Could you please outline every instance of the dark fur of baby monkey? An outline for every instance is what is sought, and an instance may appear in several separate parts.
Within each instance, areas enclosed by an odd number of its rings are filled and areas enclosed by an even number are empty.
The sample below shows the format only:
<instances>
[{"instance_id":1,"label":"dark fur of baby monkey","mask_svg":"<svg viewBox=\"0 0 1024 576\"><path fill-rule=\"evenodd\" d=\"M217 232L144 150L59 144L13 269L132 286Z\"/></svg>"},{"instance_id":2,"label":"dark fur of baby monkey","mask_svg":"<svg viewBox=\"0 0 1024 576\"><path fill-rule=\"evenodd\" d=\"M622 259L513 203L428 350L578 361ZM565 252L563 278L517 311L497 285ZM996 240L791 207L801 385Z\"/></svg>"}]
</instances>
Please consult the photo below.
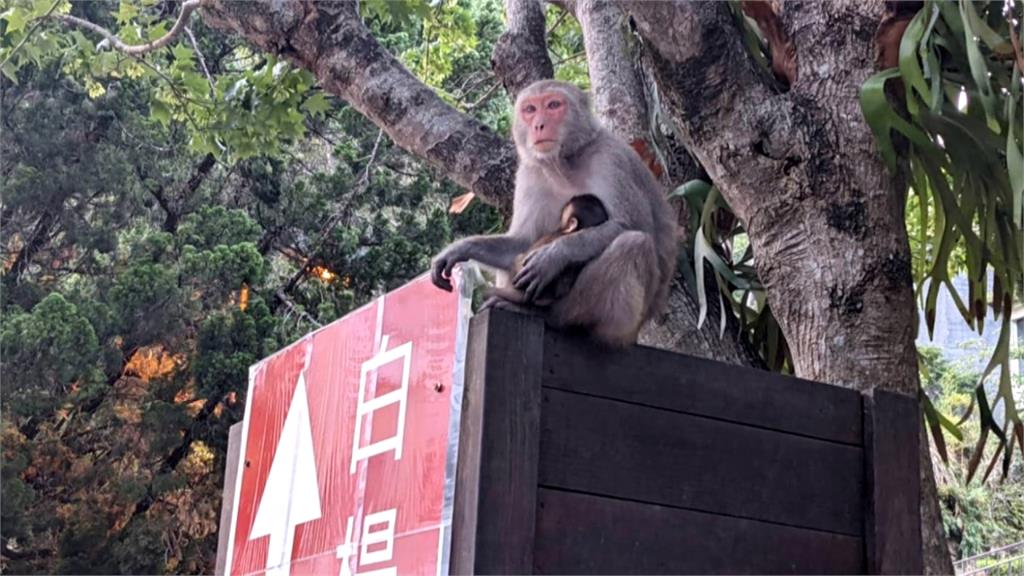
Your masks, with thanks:
<instances>
[{"instance_id":1,"label":"dark fur of baby monkey","mask_svg":"<svg viewBox=\"0 0 1024 576\"><path fill-rule=\"evenodd\" d=\"M562 209L561 226L557 232L546 235L533 244L528 251L517 256L514 265L508 272L514 276L523 268L530 255L538 249L564 236L602 224L608 220L608 214L599 198L591 194L574 196ZM544 307L550 305L568 294L584 266L581 262L568 265L550 284L548 284L532 302L533 306ZM522 291L512 287L495 287L488 291L488 298L498 297L516 304L528 304Z\"/></svg>"}]
</instances>

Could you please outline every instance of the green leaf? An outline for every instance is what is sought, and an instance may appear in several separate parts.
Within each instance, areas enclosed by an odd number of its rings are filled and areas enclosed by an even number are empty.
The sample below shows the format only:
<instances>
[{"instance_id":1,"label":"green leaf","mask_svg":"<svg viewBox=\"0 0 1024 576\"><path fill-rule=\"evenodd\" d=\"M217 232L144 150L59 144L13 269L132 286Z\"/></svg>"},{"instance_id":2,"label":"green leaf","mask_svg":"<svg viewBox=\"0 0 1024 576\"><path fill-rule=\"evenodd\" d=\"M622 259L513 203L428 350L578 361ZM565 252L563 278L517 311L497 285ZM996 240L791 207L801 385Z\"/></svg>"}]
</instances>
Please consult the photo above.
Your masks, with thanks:
<instances>
[{"instance_id":1,"label":"green leaf","mask_svg":"<svg viewBox=\"0 0 1024 576\"><path fill-rule=\"evenodd\" d=\"M702 180L696 179L687 182L674 189L668 194L668 198L681 197L687 198L694 197L700 198L702 205L711 187L711 184Z\"/></svg>"},{"instance_id":2,"label":"green leaf","mask_svg":"<svg viewBox=\"0 0 1024 576\"><path fill-rule=\"evenodd\" d=\"M17 73L17 69L12 61L7 61L9 62L4 63L0 70L4 75L16 85L18 84Z\"/></svg>"},{"instance_id":3,"label":"green leaf","mask_svg":"<svg viewBox=\"0 0 1024 576\"><path fill-rule=\"evenodd\" d=\"M122 0L119 5L118 10L115 14L115 19L119 25L123 26L129 24L138 16L139 12L136 3L130 1Z\"/></svg>"},{"instance_id":4,"label":"green leaf","mask_svg":"<svg viewBox=\"0 0 1024 576\"><path fill-rule=\"evenodd\" d=\"M906 99L908 110L912 115L916 115L919 108L918 101L913 94L915 90L920 94L923 101L928 102L932 100L930 88L926 82L918 58L918 47L923 37L925 29L924 19L929 11L921 10L914 17L904 32L899 48L899 70L906 88Z\"/></svg>"},{"instance_id":5,"label":"green leaf","mask_svg":"<svg viewBox=\"0 0 1024 576\"><path fill-rule=\"evenodd\" d=\"M146 41L154 41L166 35L169 30L169 25L168 21L162 20L149 27L146 31Z\"/></svg>"},{"instance_id":6,"label":"green leaf","mask_svg":"<svg viewBox=\"0 0 1024 576\"><path fill-rule=\"evenodd\" d=\"M191 63L195 52L189 47L181 43L178 43L171 50L173 58L178 61Z\"/></svg>"},{"instance_id":7,"label":"green leaf","mask_svg":"<svg viewBox=\"0 0 1024 576\"><path fill-rule=\"evenodd\" d=\"M947 450L940 423L937 409L935 408L927 394L922 391L920 395L928 428L932 435L937 450L944 463L948 464L949 460Z\"/></svg>"},{"instance_id":8,"label":"green leaf","mask_svg":"<svg viewBox=\"0 0 1024 576\"><path fill-rule=\"evenodd\" d=\"M1024 192L1024 155L1017 145L1016 131L1017 127L1014 121L1014 112L1016 107L1011 104L1010 109L1006 143L1006 160L1007 170L1013 202L1013 219L1018 228L1024 227L1024 215L1022 211Z\"/></svg>"},{"instance_id":9,"label":"green leaf","mask_svg":"<svg viewBox=\"0 0 1024 576\"><path fill-rule=\"evenodd\" d=\"M966 484L970 484L980 462L988 436L989 428L982 423L981 433L980 435L968 464L967 471Z\"/></svg>"},{"instance_id":10,"label":"green leaf","mask_svg":"<svg viewBox=\"0 0 1024 576\"><path fill-rule=\"evenodd\" d=\"M975 29L979 20L972 0L961 0L959 4L961 16L964 26L964 35L970 71L981 99L989 127L996 133L1000 132L998 122L995 117L994 104L995 98L989 78L989 72L986 61L979 48Z\"/></svg>"},{"instance_id":11,"label":"green leaf","mask_svg":"<svg viewBox=\"0 0 1024 576\"><path fill-rule=\"evenodd\" d=\"M182 75L182 82L194 98L200 99L204 98L209 93L210 87L204 76L196 72L189 71Z\"/></svg>"},{"instance_id":12,"label":"green leaf","mask_svg":"<svg viewBox=\"0 0 1024 576\"><path fill-rule=\"evenodd\" d=\"M705 239L703 229L698 227L695 240L694 255L694 262L699 309L698 328L702 327L707 314L707 297L704 280L704 263L707 258L709 253L713 253L713 250Z\"/></svg>"},{"instance_id":13,"label":"green leaf","mask_svg":"<svg viewBox=\"0 0 1024 576\"><path fill-rule=\"evenodd\" d=\"M14 6L0 13L0 18L4 19L7 23L5 34L12 34L24 30L30 17L22 7Z\"/></svg>"},{"instance_id":14,"label":"green leaf","mask_svg":"<svg viewBox=\"0 0 1024 576\"><path fill-rule=\"evenodd\" d=\"M895 129L911 140L916 145L927 150L935 148L923 131L910 124L895 112L887 100L884 87L887 80L898 77L900 73L898 68L891 68L875 74L868 79L861 88L859 98L863 114L875 137L879 152L891 170L895 169L897 160L894 146L890 136L891 130Z\"/></svg>"},{"instance_id":15,"label":"green leaf","mask_svg":"<svg viewBox=\"0 0 1024 576\"><path fill-rule=\"evenodd\" d=\"M317 91L302 104L301 108L307 112L314 115L320 115L324 114L332 108L331 104L322 91Z\"/></svg>"},{"instance_id":16,"label":"green leaf","mask_svg":"<svg viewBox=\"0 0 1024 576\"><path fill-rule=\"evenodd\" d=\"M166 127L169 123L171 118L171 112L169 107L163 102L155 98L150 101L150 117L156 120L162 125Z\"/></svg>"}]
</instances>

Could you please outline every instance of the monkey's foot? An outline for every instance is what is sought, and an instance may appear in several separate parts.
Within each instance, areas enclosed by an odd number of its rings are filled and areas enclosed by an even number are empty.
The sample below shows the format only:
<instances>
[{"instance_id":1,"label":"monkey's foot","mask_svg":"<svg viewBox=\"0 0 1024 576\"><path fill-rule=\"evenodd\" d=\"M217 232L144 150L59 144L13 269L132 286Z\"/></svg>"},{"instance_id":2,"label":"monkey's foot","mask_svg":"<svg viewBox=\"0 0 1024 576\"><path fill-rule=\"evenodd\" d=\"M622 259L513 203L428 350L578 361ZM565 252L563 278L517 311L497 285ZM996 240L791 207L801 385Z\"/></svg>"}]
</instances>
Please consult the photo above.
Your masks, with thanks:
<instances>
[{"instance_id":1,"label":"monkey's foot","mask_svg":"<svg viewBox=\"0 0 1024 576\"><path fill-rule=\"evenodd\" d=\"M480 308L480 312L490 309L504 310L529 315L541 315L541 311L536 307L518 304L509 301L498 296L492 296L485 301Z\"/></svg>"}]
</instances>

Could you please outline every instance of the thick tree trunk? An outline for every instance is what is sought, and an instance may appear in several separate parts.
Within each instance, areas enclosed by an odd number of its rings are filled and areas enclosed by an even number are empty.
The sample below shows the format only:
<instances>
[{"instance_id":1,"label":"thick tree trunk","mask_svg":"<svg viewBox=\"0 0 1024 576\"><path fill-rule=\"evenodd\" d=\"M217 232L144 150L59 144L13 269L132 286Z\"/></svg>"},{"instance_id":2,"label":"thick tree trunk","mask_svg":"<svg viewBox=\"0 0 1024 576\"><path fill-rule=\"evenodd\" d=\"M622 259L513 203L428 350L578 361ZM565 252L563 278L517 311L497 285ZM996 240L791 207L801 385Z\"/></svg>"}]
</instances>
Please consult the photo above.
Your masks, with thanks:
<instances>
[{"instance_id":1,"label":"thick tree trunk","mask_svg":"<svg viewBox=\"0 0 1024 576\"><path fill-rule=\"evenodd\" d=\"M682 181L673 182L654 151L655 147L648 101L639 64L639 49L628 27L628 17L618 5L608 0L566 0L560 5L574 15L581 25L588 64L592 105L603 124L632 145L664 185L679 185ZM696 297L685 284L680 273L670 297L666 314L645 326L640 335L643 344L733 364L760 367L764 365L754 351L740 339L737 322L729 322L724 334L718 321L708 321L699 326L699 305ZM709 318L719 319L721 301L712 297L709 301ZM686 226L687 220L682 202L678 202L680 226ZM686 180L698 177L694 170L683 175ZM713 295L717 289L711 281L707 288Z\"/></svg>"},{"instance_id":2,"label":"thick tree trunk","mask_svg":"<svg viewBox=\"0 0 1024 576\"><path fill-rule=\"evenodd\" d=\"M540 0L505 0L507 28L495 45L491 62L494 72L500 79L509 97L514 101L520 91L536 81L552 78L554 74L554 69L546 48L546 35L544 10Z\"/></svg>"},{"instance_id":3,"label":"thick tree trunk","mask_svg":"<svg viewBox=\"0 0 1024 576\"><path fill-rule=\"evenodd\" d=\"M635 50L631 47L626 15L619 6L607 0L574 0L565 4L575 15L582 29L591 85L591 98L594 110L600 116L607 126L629 142L650 141L650 118L641 78L636 67Z\"/></svg>"},{"instance_id":4,"label":"thick tree trunk","mask_svg":"<svg viewBox=\"0 0 1024 576\"><path fill-rule=\"evenodd\" d=\"M875 151L873 139L860 111L857 96L861 84L873 71L873 36L882 14L882 4L855 2L787 2L781 18L795 46L798 69L789 93L781 93L767 71L759 70L745 50L727 4L711 2L670 3L637 1L625 3L652 49L659 85L683 134L686 146L698 157L746 227L755 250L758 273L766 287L769 302L791 347L796 375L870 392L877 386L915 396L919 387L915 346L916 316L903 211L902 183L887 172ZM949 573L952 567L933 513L936 496L930 465L922 468L927 568L929 573Z\"/></svg>"}]
</instances>

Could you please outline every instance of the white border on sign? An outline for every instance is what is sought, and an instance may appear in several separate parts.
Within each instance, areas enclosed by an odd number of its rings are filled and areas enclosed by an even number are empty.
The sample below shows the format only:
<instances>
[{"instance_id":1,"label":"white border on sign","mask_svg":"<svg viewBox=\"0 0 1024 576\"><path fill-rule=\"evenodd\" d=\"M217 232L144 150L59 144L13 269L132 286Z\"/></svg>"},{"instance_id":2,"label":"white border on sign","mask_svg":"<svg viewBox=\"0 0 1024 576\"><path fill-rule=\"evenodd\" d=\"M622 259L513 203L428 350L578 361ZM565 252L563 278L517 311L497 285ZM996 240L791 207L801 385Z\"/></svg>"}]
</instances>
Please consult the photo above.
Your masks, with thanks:
<instances>
[{"instance_id":1,"label":"white border on sign","mask_svg":"<svg viewBox=\"0 0 1024 576\"><path fill-rule=\"evenodd\" d=\"M235 486L233 490L233 507L227 544L228 548L225 557L224 574L229 576L232 572L233 553L235 546L235 539L242 481L247 467L246 452L252 403L250 401L258 372L266 366L262 361L250 366L246 399L246 404L244 412L242 434L239 452L239 462L235 480Z\"/></svg>"},{"instance_id":2,"label":"white border on sign","mask_svg":"<svg viewBox=\"0 0 1024 576\"><path fill-rule=\"evenodd\" d=\"M451 527L454 508L454 500L463 396L469 324L473 315L472 304L472 294L477 287L486 283L477 264L465 261L456 271L458 275L457 285L460 296L458 304L455 350L455 358L452 369L452 386L450 398L449 426L442 505L441 522L438 539L437 576L444 576L449 574L451 550Z\"/></svg>"}]
</instances>

